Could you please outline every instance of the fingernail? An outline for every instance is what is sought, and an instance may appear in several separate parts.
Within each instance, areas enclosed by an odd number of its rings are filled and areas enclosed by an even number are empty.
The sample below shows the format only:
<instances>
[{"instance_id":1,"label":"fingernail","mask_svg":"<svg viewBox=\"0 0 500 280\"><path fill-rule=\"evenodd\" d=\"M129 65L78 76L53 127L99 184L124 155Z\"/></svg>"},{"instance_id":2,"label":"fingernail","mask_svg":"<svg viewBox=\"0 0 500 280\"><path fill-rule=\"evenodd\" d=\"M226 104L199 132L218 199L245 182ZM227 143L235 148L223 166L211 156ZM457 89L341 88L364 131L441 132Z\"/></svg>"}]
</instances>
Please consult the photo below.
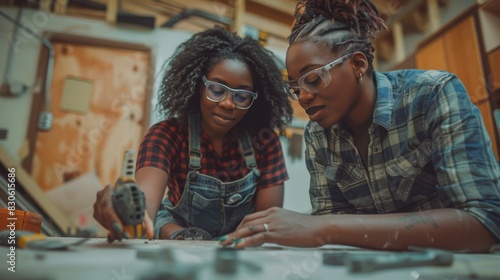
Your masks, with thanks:
<instances>
[{"instance_id":1,"label":"fingernail","mask_svg":"<svg viewBox=\"0 0 500 280\"><path fill-rule=\"evenodd\" d=\"M123 230L122 235L125 239L131 239L129 234L125 231L124 232Z\"/></svg>"},{"instance_id":2,"label":"fingernail","mask_svg":"<svg viewBox=\"0 0 500 280\"><path fill-rule=\"evenodd\" d=\"M236 244L242 243L244 240L243 238L237 238L239 239L235 239L234 242Z\"/></svg>"},{"instance_id":3,"label":"fingernail","mask_svg":"<svg viewBox=\"0 0 500 280\"><path fill-rule=\"evenodd\" d=\"M229 237L228 235L224 235L224 236L217 237L216 240L220 242L226 241Z\"/></svg>"},{"instance_id":4,"label":"fingernail","mask_svg":"<svg viewBox=\"0 0 500 280\"><path fill-rule=\"evenodd\" d=\"M117 232L122 232L123 230L121 226L116 222L115 221L112 225L112 229Z\"/></svg>"}]
</instances>

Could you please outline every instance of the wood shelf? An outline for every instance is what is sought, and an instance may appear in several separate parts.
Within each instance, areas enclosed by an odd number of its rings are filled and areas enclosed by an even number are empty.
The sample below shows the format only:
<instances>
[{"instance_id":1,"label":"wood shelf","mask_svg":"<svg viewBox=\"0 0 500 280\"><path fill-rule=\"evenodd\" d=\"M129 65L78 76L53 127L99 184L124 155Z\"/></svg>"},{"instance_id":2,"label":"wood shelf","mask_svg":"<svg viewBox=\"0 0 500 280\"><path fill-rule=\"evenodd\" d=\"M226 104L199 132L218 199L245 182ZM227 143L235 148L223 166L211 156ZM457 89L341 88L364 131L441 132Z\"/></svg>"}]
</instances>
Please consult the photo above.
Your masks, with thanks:
<instances>
[{"instance_id":1,"label":"wood shelf","mask_svg":"<svg viewBox=\"0 0 500 280\"><path fill-rule=\"evenodd\" d=\"M500 47L500 36L497 34L500 34L500 1L496 0L490 0L480 6L478 11L481 27L483 34L483 42L485 47L485 51L488 53L499 47Z\"/></svg>"}]
</instances>

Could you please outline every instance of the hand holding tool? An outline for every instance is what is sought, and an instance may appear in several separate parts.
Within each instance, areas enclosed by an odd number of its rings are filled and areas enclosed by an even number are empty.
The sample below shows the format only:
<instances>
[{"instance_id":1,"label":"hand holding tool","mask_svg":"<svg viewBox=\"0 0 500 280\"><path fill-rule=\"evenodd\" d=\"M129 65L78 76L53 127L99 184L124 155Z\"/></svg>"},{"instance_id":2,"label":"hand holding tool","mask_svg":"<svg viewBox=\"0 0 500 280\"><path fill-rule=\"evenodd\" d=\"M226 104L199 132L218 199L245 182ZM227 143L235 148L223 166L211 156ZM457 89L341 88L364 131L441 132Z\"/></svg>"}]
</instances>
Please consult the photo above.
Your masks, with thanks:
<instances>
[{"instance_id":1,"label":"hand holding tool","mask_svg":"<svg viewBox=\"0 0 500 280\"><path fill-rule=\"evenodd\" d=\"M123 230L127 233L130 238L140 238L144 233L143 222L145 215L145 196L135 181L134 174L135 167L134 152L131 150L126 150L122 166L121 174L116 183L116 189L112 196L112 202L114 210L120 219L124 227Z\"/></svg>"}]
</instances>

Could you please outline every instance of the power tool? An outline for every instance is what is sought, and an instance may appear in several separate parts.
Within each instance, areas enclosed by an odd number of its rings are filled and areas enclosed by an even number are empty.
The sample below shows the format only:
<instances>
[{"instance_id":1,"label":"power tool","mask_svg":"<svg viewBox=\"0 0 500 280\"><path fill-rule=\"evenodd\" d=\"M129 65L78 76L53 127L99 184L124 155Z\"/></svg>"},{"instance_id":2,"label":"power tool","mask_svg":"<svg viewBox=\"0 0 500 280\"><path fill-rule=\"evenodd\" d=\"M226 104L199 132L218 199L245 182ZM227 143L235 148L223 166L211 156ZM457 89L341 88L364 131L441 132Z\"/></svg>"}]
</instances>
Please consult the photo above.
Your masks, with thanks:
<instances>
[{"instance_id":1,"label":"power tool","mask_svg":"<svg viewBox=\"0 0 500 280\"><path fill-rule=\"evenodd\" d=\"M144 235L143 221L145 216L145 198L144 194L136 183L134 176L135 172L135 159L133 150L126 150L125 152L120 176L115 183L116 188L112 196L113 209L120 219L124 227L123 230L128 234L130 238L138 238Z\"/></svg>"}]
</instances>

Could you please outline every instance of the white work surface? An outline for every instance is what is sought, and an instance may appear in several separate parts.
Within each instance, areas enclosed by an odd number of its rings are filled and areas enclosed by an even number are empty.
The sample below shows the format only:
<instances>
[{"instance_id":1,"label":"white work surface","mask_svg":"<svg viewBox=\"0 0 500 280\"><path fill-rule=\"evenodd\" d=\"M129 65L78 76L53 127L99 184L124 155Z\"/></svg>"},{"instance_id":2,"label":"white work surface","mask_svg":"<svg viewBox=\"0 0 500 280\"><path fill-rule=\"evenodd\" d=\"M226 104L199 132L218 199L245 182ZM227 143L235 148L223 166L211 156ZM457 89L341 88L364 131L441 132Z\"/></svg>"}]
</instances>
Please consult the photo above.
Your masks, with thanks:
<instances>
[{"instance_id":1,"label":"white work surface","mask_svg":"<svg viewBox=\"0 0 500 280\"><path fill-rule=\"evenodd\" d=\"M237 251L238 269L234 274L223 274L215 272L214 261L219 242L205 241L179 241L138 239L108 244L105 239L94 238L81 245L72 247L65 251L37 251L29 249L16 249L15 272L8 271L8 258L9 248L0 245L0 279L5 280L9 279L38 280L46 279L55 280L101 279L106 280L174 279L186 279L173 277L153 278L154 272L173 264L165 259L150 259L142 257L138 252L156 252L161 249L170 248L174 259L174 266L178 269L184 268L190 271L196 271L196 277L191 279L289 279L375 279L393 280L416 279L425 280L500 279L500 254L455 254L453 265L449 267L415 267L384 270L366 273L350 273L345 266L323 265L323 254L333 252L346 252L352 254L381 253L376 251L366 250L351 247L327 245L320 248L296 248L279 246L271 244ZM67 243L78 242L79 238L48 238ZM250 267L240 263L251 263Z\"/></svg>"}]
</instances>

